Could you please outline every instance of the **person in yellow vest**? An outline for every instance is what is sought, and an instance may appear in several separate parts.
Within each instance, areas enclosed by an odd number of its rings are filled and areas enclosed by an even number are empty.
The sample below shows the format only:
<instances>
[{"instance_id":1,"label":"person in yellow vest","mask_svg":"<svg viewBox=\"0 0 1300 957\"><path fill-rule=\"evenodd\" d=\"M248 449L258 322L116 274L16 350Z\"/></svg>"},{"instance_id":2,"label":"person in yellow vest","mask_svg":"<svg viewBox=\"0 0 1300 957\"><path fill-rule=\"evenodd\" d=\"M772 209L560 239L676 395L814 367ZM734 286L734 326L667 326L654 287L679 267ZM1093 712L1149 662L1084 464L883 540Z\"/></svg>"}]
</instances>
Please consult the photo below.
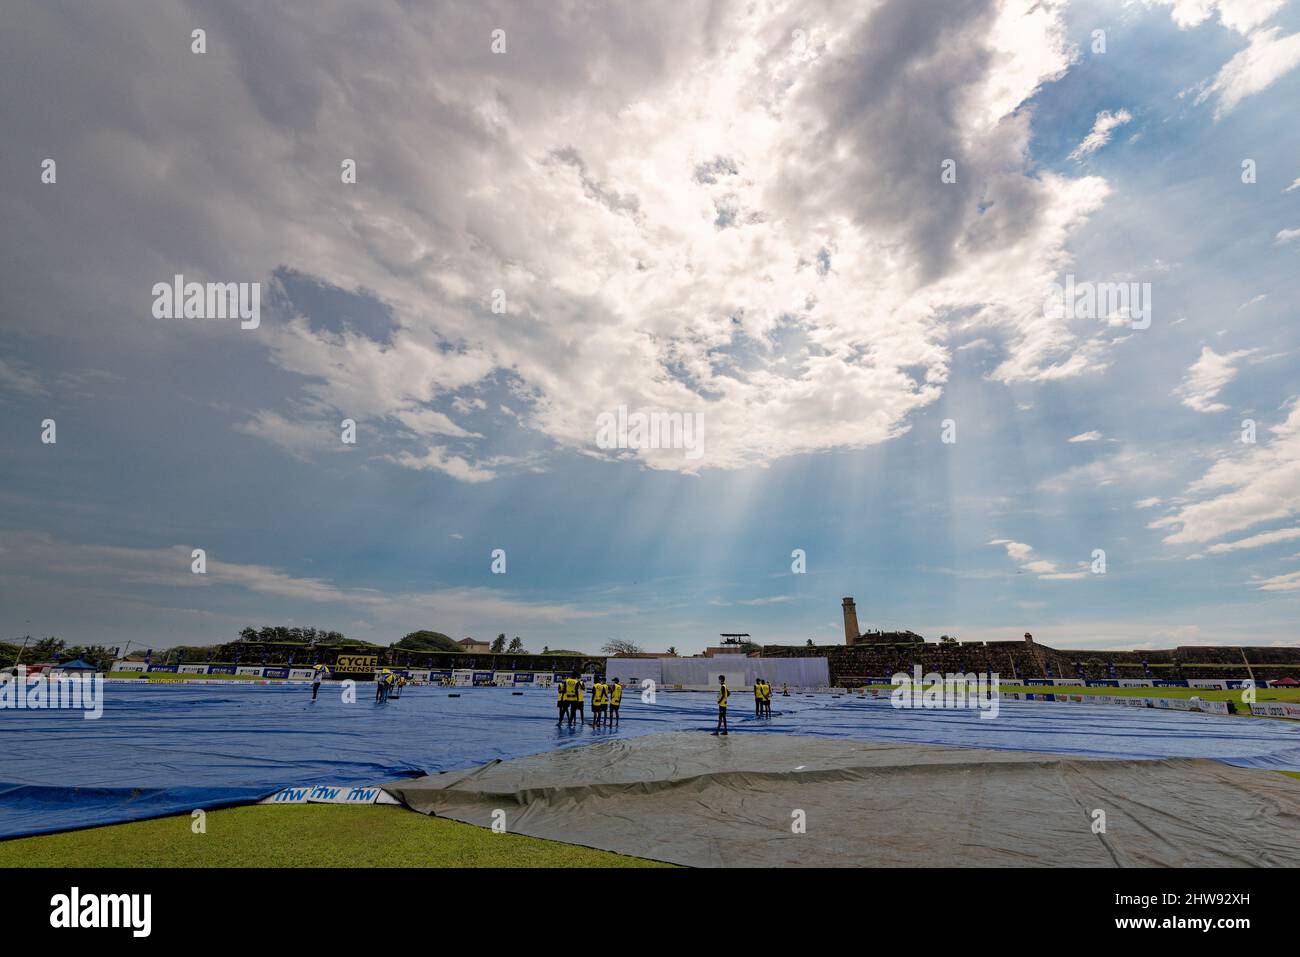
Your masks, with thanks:
<instances>
[{"instance_id":1,"label":"person in yellow vest","mask_svg":"<svg viewBox=\"0 0 1300 957\"><path fill-rule=\"evenodd\" d=\"M617 725L619 721L619 713L621 700L623 689L619 678L615 677L610 688L610 716L614 724Z\"/></svg>"},{"instance_id":2,"label":"person in yellow vest","mask_svg":"<svg viewBox=\"0 0 1300 957\"><path fill-rule=\"evenodd\" d=\"M593 727L598 727L603 723L607 701L607 688L602 676L597 676L593 685Z\"/></svg>"},{"instance_id":3,"label":"person in yellow vest","mask_svg":"<svg viewBox=\"0 0 1300 957\"><path fill-rule=\"evenodd\" d=\"M575 677L567 677L562 681L563 695L566 706L569 727L573 726L575 716L577 712L579 696L579 680Z\"/></svg>"},{"instance_id":4,"label":"person in yellow vest","mask_svg":"<svg viewBox=\"0 0 1300 957\"><path fill-rule=\"evenodd\" d=\"M563 723L567 713L568 707L568 703L565 697L565 680L555 682L557 694L557 708L558 714L557 727Z\"/></svg>"},{"instance_id":5,"label":"person in yellow vest","mask_svg":"<svg viewBox=\"0 0 1300 957\"><path fill-rule=\"evenodd\" d=\"M718 723L712 735L728 735L727 724L727 712L729 692L725 679L725 675L719 675L718 704Z\"/></svg>"},{"instance_id":6,"label":"person in yellow vest","mask_svg":"<svg viewBox=\"0 0 1300 957\"><path fill-rule=\"evenodd\" d=\"M755 717L761 717L763 709L763 682L761 677L755 679L753 687L755 710Z\"/></svg>"},{"instance_id":7,"label":"person in yellow vest","mask_svg":"<svg viewBox=\"0 0 1300 957\"><path fill-rule=\"evenodd\" d=\"M577 688L577 705L578 719L579 723L585 724L585 692L586 688L584 679L579 678Z\"/></svg>"},{"instance_id":8,"label":"person in yellow vest","mask_svg":"<svg viewBox=\"0 0 1300 957\"><path fill-rule=\"evenodd\" d=\"M770 718L771 714L772 686L764 679L762 679L762 711L764 716Z\"/></svg>"}]
</instances>

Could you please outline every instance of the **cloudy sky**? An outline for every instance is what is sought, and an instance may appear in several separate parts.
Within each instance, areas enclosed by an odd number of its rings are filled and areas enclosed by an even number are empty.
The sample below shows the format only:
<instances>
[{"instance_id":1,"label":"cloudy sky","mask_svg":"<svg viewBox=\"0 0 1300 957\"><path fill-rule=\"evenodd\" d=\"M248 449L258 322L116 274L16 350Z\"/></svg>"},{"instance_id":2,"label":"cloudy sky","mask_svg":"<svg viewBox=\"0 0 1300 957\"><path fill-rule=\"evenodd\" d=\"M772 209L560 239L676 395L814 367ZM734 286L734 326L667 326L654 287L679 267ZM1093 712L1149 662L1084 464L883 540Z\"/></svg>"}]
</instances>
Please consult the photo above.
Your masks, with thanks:
<instances>
[{"instance_id":1,"label":"cloudy sky","mask_svg":"<svg viewBox=\"0 0 1300 957\"><path fill-rule=\"evenodd\" d=\"M861 624L986 640L1033 633L1058 648L1295 642L1300 602L1300 7L1280 0L1147 0L1070 4L1048 0L837 0L641 3L15 2L0 13L4 255L0 259L0 635L167 646L230 639L246 624L311 624L386 643L417 627L593 651L611 636L692 652L735 630L765 642L841 641L840 596L856 596ZM261 283L261 320L156 318L154 285L185 281ZM608 448L596 423L620 408L700 415L700 448ZM1073 284L1134 283L1149 292L1149 326L1134 309L1052 310L1048 289Z\"/></svg>"}]
</instances>

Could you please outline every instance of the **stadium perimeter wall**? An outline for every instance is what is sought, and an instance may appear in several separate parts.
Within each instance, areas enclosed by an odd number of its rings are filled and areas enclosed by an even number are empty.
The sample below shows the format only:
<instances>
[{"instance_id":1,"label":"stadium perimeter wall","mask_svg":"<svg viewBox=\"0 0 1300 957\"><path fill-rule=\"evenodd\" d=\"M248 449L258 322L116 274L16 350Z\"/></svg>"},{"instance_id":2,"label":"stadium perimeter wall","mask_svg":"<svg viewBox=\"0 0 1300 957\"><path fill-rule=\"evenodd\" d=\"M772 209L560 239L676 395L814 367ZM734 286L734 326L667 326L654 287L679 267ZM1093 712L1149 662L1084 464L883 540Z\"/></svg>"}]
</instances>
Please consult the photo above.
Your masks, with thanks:
<instances>
[{"instance_id":1,"label":"stadium perimeter wall","mask_svg":"<svg viewBox=\"0 0 1300 957\"><path fill-rule=\"evenodd\" d=\"M829 687L829 667L826 657L771 658L737 655L706 658L608 658L606 664L608 678L618 677L624 685L637 686L645 679L651 679L657 686L690 690L709 689L717 687L719 675L725 675L732 691L752 689L755 679L761 676L779 691L783 684L801 688Z\"/></svg>"},{"instance_id":2,"label":"stadium perimeter wall","mask_svg":"<svg viewBox=\"0 0 1300 957\"><path fill-rule=\"evenodd\" d=\"M862 641L855 645L805 646L763 646L764 658L824 658L828 661L831 686L855 686L869 683L872 677L910 671L919 664L924 672L996 672L1004 682L1044 679L1188 681L1200 679L1255 680L1258 684L1290 676L1300 680L1300 646L1184 646L1173 649L1135 651L1061 650L1036 642L903 643Z\"/></svg>"}]
</instances>

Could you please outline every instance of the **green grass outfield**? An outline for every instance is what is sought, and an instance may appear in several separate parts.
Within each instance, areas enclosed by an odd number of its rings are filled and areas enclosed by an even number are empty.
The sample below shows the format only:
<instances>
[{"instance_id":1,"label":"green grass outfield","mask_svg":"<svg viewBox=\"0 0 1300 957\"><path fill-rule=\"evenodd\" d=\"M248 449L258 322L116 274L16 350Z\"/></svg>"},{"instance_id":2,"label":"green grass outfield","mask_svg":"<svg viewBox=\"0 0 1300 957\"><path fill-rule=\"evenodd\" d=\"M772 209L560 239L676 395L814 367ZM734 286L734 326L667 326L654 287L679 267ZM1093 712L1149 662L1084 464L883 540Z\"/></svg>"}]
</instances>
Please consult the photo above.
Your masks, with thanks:
<instances>
[{"instance_id":1,"label":"green grass outfield","mask_svg":"<svg viewBox=\"0 0 1300 957\"><path fill-rule=\"evenodd\" d=\"M205 834L193 834L191 816L183 815L54 834L0 841L0 867L623 867L666 867L670 865L614 853L491 830L440 818L429 817L396 805L342 806L308 804L290 806L252 805L207 812Z\"/></svg>"}]
</instances>

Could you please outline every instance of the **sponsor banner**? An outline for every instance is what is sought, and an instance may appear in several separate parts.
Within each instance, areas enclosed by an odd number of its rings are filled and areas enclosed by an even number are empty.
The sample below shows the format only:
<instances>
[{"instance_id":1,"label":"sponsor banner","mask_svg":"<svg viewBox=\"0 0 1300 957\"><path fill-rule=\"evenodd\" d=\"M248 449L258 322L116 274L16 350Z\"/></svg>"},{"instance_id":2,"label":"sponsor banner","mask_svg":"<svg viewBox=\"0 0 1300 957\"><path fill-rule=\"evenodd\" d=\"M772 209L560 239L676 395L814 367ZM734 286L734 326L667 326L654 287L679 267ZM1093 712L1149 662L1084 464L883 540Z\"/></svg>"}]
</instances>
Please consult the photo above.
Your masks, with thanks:
<instances>
[{"instance_id":1,"label":"sponsor banner","mask_svg":"<svg viewBox=\"0 0 1300 957\"><path fill-rule=\"evenodd\" d=\"M1021 683L1028 686L1053 685L1053 679L1024 679ZM889 683L889 679L885 679L883 683ZM873 683L880 683L880 681L873 680Z\"/></svg>"},{"instance_id":2,"label":"sponsor banner","mask_svg":"<svg viewBox=\"0 0 1300 957\"><path fill-rule=\"evenodd\" d=\"M162 664L154 665L150 664L147 669L150 672L176 673L178 666L176 665L168 665Z\"/></svg>"},{"instance_id":3,"label":"sponsor banner","mask_svg":"<svg viewBox=\"0 0 1300 957\"><path fill-rule=\"evenodd\" d=\"M1154 687L1155 683L1151 680L1147 679L1119 679L1117 683L1121 687Z\"/></svg>"},{"instance_id":4,"label":"sponsor banner","mask_svg":"<svg viewBox=\"0 0 1300 957\"><path fill-rule=\"evenodd\" d=\"M1228 690L1238 690L1248 685L1253 686L1253 682L1249 679L1228 679L1226 682L1226 686Z\"/></svg>"},{"instance_id":5,"label":"sponsor banner","mask_svg":"<svg viewBox=\"0 0 1300 957\"><path fill-rule=\"evenodd\" d=\"M1251 714L1287 718L1300 720L1300 702L1275 702L1259 702L1251 704Z\"/></svg>"},{"instance_id":6,"label":"sponsor banner","mask_svg":"<svg viewBox=\"0 0 1300 957\"><path fill-rule=\"evenodd\" d=\"M415 682L428 682L430 677L430 671L426 669L412 669L408 671L408 677Z\"/></svg>"},{"instance_id":7,"label":"sponsor banner","mask_svg":"<svg viewBox=\"0 0 1300 957\"><path fill-rule=\"evenodd\" d=\"M1085 681L1085 686L1090 687L1118 687L1120 682L1114 679L1095 679Z\"/></svg>"},{"instance_id":8,"label":"sponsor banner","mask_svg":"<svg viewBox=\"0 0 1300 957\"><path fill-rule=\"evenodd\" d=\"M1188 682L1185 678L1180 680L1157 680L1153 682L1155 687L1188 687Z\"/></svg>"},{"instance_id":9,"label":"sponsor banner","mask_svg":"<svg viewBox=\"0 0 1300 957\"><path fill-rule=\"evenodd\" d=\"M1189 679L1187 683L1188 687L1204 689L1223 690L1228 690L1228 685L1226 681L1219 679Z\"/></svg>"},{"instance_id":10,"label":"sponsor banner","mask_svg":"<svg viewBox=\"0 0 1300 957\"><path fill-rule=\"evenodd\" d=\"M513 685L520 686L526 685L531 687L536 683L534 673L530 672L515 672L513 676Z\"/></svg>"},{"instance_id":11,"label":"sponsor banner","mask_svg":"<svg viewBox=\"0 0 1300 957\"><path fill-rule=\"evenodd\" d=\"M263 671L262 677L276 679L287 679L289 676L290 669L286 667L268 667L261 670Z\"/></svg>"},{"instance_id":12,"label":"sponsor banner","mask_svg":"<svg viewBox=\"0 0 1300 957\"><path fill-rule=\"evenodd\" d=\"M225 675L234 675L236 671L235 665L214 665L208 665L208 673L214 675L220 674Z\"/></svg>"},{"instance_id":13,"label":"sponsor banner","mask_svg":"<svg viewBox=\"0 0 1300 957\"><path fill-rule=\"evenodd\" d=\"M337 674L352 675L366 674L371 676L378 668L378 655L350 654L340 654L332 668L333 672Z\"/></svg>"},{"instance_id":14,"label":"sponsor banner","mask_svg":"<svg viewBox=\"0 0 1300 957\"><path fill-rule=\"evenodd\" d=\"M318 785L286 788L269 797L262 800L261 804L294 804L317 803L342 804L373 804L381 801L381 795L385 796L382 788L376 787L341 785Z\"/></svg>"},{"instance_id":15,"label":"sponsor banner","mask_svg":"<svg viewBox=\"0 0 1300 957\"><path fill-rule=\"evenodd\" d=\"M314 669L310 668L294 668L289 670L287 677L291 680L311 680L314 676ZM328 677L327 673L324 677Z\"/></svg>"},{"instance_id":16,"label":"sponsor banner","mask_svg":"<svg viewBox=\"0 0 1300 957\"><path fill-rule=\"evenodd\" d=\"M474 684L474 671L466 669L454 669L451 676L453 685L460 687L470 686Z\"/></svg>"},{"instance_id":17,"label":"sponsor banner","mask_svg":"<svg viewBox=\"0 0 1300 957\"><path fill-rule=\"evenodd\" d=\"M264 669L259 666L240 666L235 669L235 674L242 675L261 677Z\"/></svg>"},{"instance_id":18,"label":"sponsor banner","mask_svg":"<svg viewBox=\"0 0 1300 957\"><path fill-rule=\"evenodd\" d=\"M494 682L494 672L490 671L474 671L472 674L472 684L476 687L482 687L493 686Z\"/></svg>"},{"instance_id":19,"label":"sponsor banner","mask_svg":"<svg viewBox=\"0 0 1300 957\"><path fill-rule=\"evenodd\" d=\"M509 687L514 685L514 672L496 671L494 674L493 684L498 687Z\"/></svg>"},{"instance_id":20,"label":"sponsor banner","mask_svg":"<svg viewBox=\"0 0 1300 957\"><path fill-rule=\"evenodd\" d=\"M1015 692L1001 691L1001 697L1014 700L1083 703L1121 707L1187 711L1200 711L1206 713L1227 715L1233 713L1231 702L1209 701L1198 698L1185 699L1179 698L1159 698L1139 696L1093 695L1036 692ZM1300 705L1296 705L1296 711L1300 715ZM881 692L882 697L888 692Z\"/></svg>"},{"instance_id":21,"label":"sponsor banner","mask_svg":"<svg viewBox=\"0 0 1300 957\"><path fill-rule=\"evenodd\" d=\"M433 684L439 684L445 681L450 682L454 673L450 670L430 670L428 680Z\"/></svg>"},{"instance_id":22,"label":"sponsor banner","mask_svg":"<svg viewBox=\"0 0 1300 957\"><path fill-rule=\"evenodd\" d=\"M553 673L542 673L540 672L533 675L533 683L534 687L548 688L553 686L555 682L555 678Z\"/></svg>"},{"instance_id":23,"label":"sponsor banner","mask_svg":"<svg viewBox=\"0 0 1300 957\"><path fill-rule=\"evenodd\" d=\"M180 665L178 668L178 673L203 675L208 673L208 665Z\"/></svg>"}]
</instances>

